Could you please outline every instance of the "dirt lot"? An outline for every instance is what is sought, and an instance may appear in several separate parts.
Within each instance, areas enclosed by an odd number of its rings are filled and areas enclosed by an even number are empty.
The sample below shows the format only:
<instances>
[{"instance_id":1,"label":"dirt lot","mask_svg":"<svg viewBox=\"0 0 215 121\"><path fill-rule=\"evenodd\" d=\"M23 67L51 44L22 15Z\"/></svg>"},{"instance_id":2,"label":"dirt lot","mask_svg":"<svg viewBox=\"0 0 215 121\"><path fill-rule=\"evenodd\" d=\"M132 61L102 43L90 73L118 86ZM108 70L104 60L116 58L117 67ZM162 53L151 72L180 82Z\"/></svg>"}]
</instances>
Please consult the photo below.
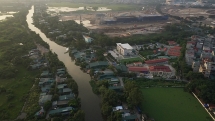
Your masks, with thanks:
<instances>
[{"instance_id":1,"label":"dirt lot","mask_svg":"<svg viewBox=\"0 0 215 121\"><path fill-rule=\"evenodd\" d=\"M107 35L111 37L118 37L129 36L135 34L145 34L159 32L163 29L161 28L168 23L174 22L174 20L170 19L168 21L146 22L139 23L135 22L131 23L128 23L105 25L100 24L100 19L102 18L96 17L96 13L79 14L73 13L72 12L69 14L63 15L62 14L60 19L63 21L70 20L75 20L79 23L81 18L83 24L88 28L94 31L99 32L103 32ZM157 14L154 10L154 12L151 10L147 10L145 11L141 11L123 12L103 12L106 18L107 17L119 16L126 15L128 16L131 15L137 16L145 14Z\"/></svg>"},{"instance_id":2,"label":"dirt lot","mask_svg":"<svg viewBox=\"0 0 215 121\"><path fill-rule=\"evenodd\" d=\"M212 19L207 16L211 15L215 15L215 10L213 9L209 9L193 8L184 7L174 6L165 6L161 8L163 9L161 10L165 13L167 13L175 16L179 16L184 18L189 17L196 17L203 16L206 18L203 20L197 22L202 22L204 24L208 25L212 27L215 26L215 24L211 23L214 21L215 21L215 19Z\"/></svg>"}]
</instances>

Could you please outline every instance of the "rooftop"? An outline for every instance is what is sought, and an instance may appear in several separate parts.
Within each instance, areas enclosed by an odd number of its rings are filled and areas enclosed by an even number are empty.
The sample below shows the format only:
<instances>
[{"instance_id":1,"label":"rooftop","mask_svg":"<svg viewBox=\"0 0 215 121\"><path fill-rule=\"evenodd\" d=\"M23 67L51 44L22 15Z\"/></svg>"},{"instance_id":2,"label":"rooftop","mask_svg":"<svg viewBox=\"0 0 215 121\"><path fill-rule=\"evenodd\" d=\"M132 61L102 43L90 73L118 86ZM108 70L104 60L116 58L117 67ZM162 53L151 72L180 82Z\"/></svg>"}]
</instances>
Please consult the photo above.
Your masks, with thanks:
<instances>
[{"instance_id":1,"label":"rooftop","mask_svg":"<svg viewBox=\"0 0 215 121\"><path fill-rule=\"evenodd\" d=\"M139 72L148 71L148 68L144 67L128 67L128 70L134 72Z\"/></svg>"},{"instance_id":2,"label":"rooftop","mask_svg":"<svg viewBox=\"0 0 215 121\"><path fill-rule=\"evenodd\" d=\"M69 112L75 108L71 107L66 107L64 108L60 108L55 110L51 110L48 114L50 115L62 113L67 112Z\"/></svg>"},{"instance_id":3,"label":"rooftop","mask_svg":"<svg viewBox=\"0 0 215 121\"><path fill-rule=\"evenodd\" d=\"M170 48L168 52L168 55L173 56L180 56L181 52L180 51L181 47L180 46L177 46Z\"/></svg>"},{"instance_id":4,"label":"rooftop","mask_svg":"<svg viewBox=\"0 0 215 121\"><path fill-rule=\"evenodd\" d=\"M75 97L74 94L68 94L70 95L65 95L59 96L59 100L67 100L71 99Z\"/></svg>"},{"instance_id":5,"label":"rooftop","mask_svg":"<svg viewBox=\"0 0 215 121\"><path fill-rule=\"evenodd\" d=\"M167 72L171 72L171 69L167 66L150 66L149 69L151 71L160 71Z\"/></svg>"},{"instance_id":6,"label":"rooftop","mask_svg":"<svg viewBox=\"0 0 215 121\"><path fill-rule=\"evenodd\" d=\"M117 46L120 46L125 49L133 49L133 47L132 47L127 43L123 44L119 43L117 43Z\"/></svg>"}]
</instances>

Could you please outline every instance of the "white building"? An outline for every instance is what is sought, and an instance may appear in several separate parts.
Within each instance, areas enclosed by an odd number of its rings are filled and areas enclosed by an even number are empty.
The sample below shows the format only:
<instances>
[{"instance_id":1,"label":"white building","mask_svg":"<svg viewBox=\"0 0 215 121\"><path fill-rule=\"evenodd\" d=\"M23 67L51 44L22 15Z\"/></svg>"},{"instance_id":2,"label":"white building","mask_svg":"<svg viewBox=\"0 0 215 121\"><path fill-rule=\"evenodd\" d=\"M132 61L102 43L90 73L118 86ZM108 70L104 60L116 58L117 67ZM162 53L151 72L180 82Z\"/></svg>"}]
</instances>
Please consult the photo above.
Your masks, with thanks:
<instances>
[{"instance_id":1,"label":"white building","mask_svg":"<svg viewBox=\"0 0 215 121\"><path fill-rule=\"evenodd\" d=\"M176 2L173 0L166 0L166 4L168 5L172 5Z\"/></svg>"},{"instance_id":2,"label":"white building","mask_svg":"<svg viewBox=\"0 0 215 121\"><path fill-rule=\"evenodd\" d=\"M119 43L117 43L117 51L122 55L132 55L133 47L132 47L127 43L123 44Z\"/></svg>"}]
</instances>

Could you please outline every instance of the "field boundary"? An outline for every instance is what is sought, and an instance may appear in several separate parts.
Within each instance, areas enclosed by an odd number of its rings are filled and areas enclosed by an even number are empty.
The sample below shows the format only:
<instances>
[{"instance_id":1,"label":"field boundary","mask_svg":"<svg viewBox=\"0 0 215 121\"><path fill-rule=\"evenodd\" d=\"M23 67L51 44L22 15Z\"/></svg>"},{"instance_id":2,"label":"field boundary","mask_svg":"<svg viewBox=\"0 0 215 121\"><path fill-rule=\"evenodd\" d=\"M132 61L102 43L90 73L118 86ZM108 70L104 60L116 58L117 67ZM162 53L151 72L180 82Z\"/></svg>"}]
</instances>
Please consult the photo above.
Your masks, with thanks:
<instances>
[{"instance_id":1,"label":"field boundary","mask_svg":"<svg viewBox=\"0 0 215 121\"><path fill-rule=\"evenodd\" d=\"M195 93L192 92L192 93L199 102L207 112L211 117L214 121L215 121L215 119L211 114L206 108L205 109L203 104L195 94Z\"/></svg>"}]
</instances>

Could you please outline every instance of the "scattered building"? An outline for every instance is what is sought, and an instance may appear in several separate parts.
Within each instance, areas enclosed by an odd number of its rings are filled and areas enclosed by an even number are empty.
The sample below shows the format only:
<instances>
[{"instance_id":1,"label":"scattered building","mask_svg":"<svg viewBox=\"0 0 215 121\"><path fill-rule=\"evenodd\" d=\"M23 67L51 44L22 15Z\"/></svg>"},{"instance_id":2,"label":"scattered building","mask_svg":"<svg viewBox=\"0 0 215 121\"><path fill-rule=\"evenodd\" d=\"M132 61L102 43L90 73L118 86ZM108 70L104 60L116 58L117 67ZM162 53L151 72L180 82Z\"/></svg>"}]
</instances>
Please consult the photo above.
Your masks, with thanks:
<instances>
[{"instance_id":1,"label":"scattered building","mask_svg":"<svg viewBox=\"0 0 215 121\"><path fill-rule=\"evenodd\" d=\"M91 43L93 40L91 37L84 35L83 36L83 37L86 43Z\"/></svg>"}]
</instances>

